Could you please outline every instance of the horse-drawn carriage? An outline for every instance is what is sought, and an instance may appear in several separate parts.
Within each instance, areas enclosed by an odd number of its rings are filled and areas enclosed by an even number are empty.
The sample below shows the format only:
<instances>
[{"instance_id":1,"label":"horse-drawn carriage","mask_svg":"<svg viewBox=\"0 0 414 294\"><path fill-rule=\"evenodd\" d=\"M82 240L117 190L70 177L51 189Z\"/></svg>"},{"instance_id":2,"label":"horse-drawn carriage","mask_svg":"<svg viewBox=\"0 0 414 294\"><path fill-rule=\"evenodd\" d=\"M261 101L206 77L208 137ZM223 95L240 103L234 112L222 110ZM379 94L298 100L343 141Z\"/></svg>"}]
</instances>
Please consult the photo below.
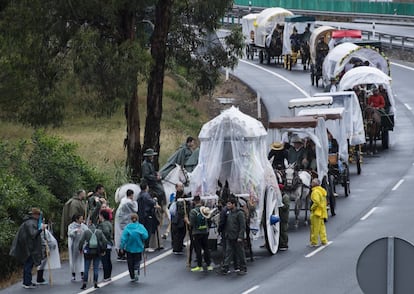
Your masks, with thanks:
<instances>
[{"instance_id":1,"label":"horse-drawn carriage","mask_svg":"<svg viewBox=\"0 0 414 294\"><path fill-rule=\"evenodd\" d=\"M284 189L284 193L289 193L289 197L295 203L294 207L296 223L297 227L299 220L299 215L301 210L305 210L305 225L307 222L307 214L310 189L311 176L317 176L329 193L330 189L328 187L328 138L325 120L321 117L311 117L307 116L299 117L283 117L269 121L268 130L268 142L279 142L290 143L292 138L299 136L302 140L306 140L313 143L316 165L315 171L302 170L293 172L292 176L301 180L292 180L292 183L298 183L296 187ZM335 212L335 201L334 196L328 193L331 212L333 215ZM284 183L288 183L288 179L284 178ZM289 165L287 169L295 168ZM286 171L286 177L291 174Z\"/></svg>"},{"instance_id":2,"label":"horse-drawn carriage","mask_svg":"<svg viewBox=\"0 0 414 294\"><path fill-rule=\"evenodd\" d=\"M261 122L241 112L236 107L231 107L204 125L199 133L200 149L198 165L192 173L190 183L192 195L215 195L218 188L218 183L227 184L230 193L238 198L240 206L248 207L248 227L253 238L264 235L266 247L271 254L275 254L278 250L279 238L278 208L282 205L281 195L276 178L271 165L266 156L267 152L267 133Z\"/></svg>"},{"instance_id":3,"label":"horse-drawn carriage","mask_svg":"<svg viewBox=\"0 0 414 294\"><path fill-rule=\"evenodd\" d=\"M331 34L334 28L329 26L320 26L313 31L310 37L309 44L310 57L310 61L311 83L314 87L315 83L318 88L319 81L322 77L322 68L323 62L325 58L329 51L328 43L330 42L331 38Z\"/></svg>"},{"instance_id":4,"label":"horse-drawn carriage","mask_svg":"<svg viewBox=\"0 0 414 294\"><path fill-rule=\"evenodd\" d=\"M337 92L329 93L329 95L332 99L332 103L329 107L343 107L344 111L342 117L343 124L345 128L345 132L348 145L349 163L355 163L357 168L357 174L361 174L361 162L362 164L361 146L365 143L366 139L362 112L359 103L358 98L354 91L339 91ZM325 97L327 93L317 93L313 96L321 98Z\"/></svg>"},{"instance_id":5,"label":"horse-drawn carriage","mask_svg":"<svg viewBox=\"0 0 414 294\"><path fill-rule=\"evenodd\" d=\"M303 66L303 70L306 70L310 60L309 43L310 37L314 29L315 17L298 15L294 15L285 17L285 24L283 34L283 47L282 54L284 57L284 68L290 70L291 70L293 65L296 64L299 57Z\"/></svg>"},{"instance_id":6,"label":"horse-drawn carriage","mask_svg":"<svg viewBox=\"0 0 414 294\"><path fill-rule=\"evenodd\" d=\"M391 84L392 78L375 67L365 66L361 66L352 69L345 73L338 86L339 90L354 90L361 91L362 95L358 95L363 114L365 126L365 132L370 144L370 150L374 153L376 145L376 140L382 140L382 149L386 149L389 147L390 141L389 131L393 131L394 125L395 104ZM386 96L385 101L385 108L381 110L374 109L369 105L367 99L371 90L378 87L384 90L383 96Z\"/></svg>"},{"instance_id":7,"label":"horse-drawn carriage","mask_svg":"<svg viewBox=\"0 0 414 294\"><path fill-rule=\"evenodd\" d=\"M293 15L293 13L283 8L277 7L265 9L258 14L251 14L247 15L242 18L242 32L246 42L246 53L247 57L253 59L256 52L258 52L260 64L265 60L270 64L272 58L278 58L282 56L283 32L285 21L285 17Z\"/></svg>"}]
</instances>

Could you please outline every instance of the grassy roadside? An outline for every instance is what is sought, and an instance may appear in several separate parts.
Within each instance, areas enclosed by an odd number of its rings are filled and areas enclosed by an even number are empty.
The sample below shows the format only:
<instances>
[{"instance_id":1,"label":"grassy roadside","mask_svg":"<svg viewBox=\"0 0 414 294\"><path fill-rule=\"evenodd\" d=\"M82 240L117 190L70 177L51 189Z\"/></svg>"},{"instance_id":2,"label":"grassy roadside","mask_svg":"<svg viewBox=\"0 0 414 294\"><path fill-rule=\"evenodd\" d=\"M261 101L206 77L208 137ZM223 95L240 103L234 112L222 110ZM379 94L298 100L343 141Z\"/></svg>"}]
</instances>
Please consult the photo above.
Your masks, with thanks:
<instances>
[{"instance_id":1,"label":"grassy roadside","mask_svg":"<svg viewBox=\"0 0 414 294\"><path fill-rule=\"evenodd\" d=\"M78 147L78 154L88 163L107 174L112 175L122 173L125 162L126 154L122 144L126 134L126 123L122 106L112 117L96 117L85 115L72 107L68 107L64 124L58 128L47 128L46 133L60 137L69 142L76 143ZM189 135L196 137L201 127L209 118L206 109L206 104L203 100L195 101L182 89L178 87L172 77L166 76L165 83L163 105L163 115L161 125L161 135L160 139L161 145L160 164L162 165L167 159ZM0 139L10 141L29 140L35 129L19 124L1 121L0 128ZM141 142L143 142L143 135L145 126L146 108L146 94L144 88L139 90L140 116Z\"/></svg>"}]
</instances>

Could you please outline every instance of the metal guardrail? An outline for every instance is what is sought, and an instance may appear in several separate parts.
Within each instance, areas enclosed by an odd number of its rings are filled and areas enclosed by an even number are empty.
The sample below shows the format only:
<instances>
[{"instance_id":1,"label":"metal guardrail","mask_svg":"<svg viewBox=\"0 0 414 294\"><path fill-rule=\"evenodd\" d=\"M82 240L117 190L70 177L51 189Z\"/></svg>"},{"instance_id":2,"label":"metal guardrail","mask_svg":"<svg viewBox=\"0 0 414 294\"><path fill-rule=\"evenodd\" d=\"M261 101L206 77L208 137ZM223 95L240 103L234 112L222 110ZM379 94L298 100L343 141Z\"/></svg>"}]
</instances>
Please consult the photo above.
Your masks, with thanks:
<instances>
[{"instance_id":1,"label":"metal guardrail","mask_svg":"<svg viewBox=\"0 0 414 294\"><path fill-rule=\"evenodd\" d=\"M375 23L379 24L384 23L391 25L414 25L414 16L401 16L377 14L368 14L348 13L340 12L342 13L337 13L322 11L314 11L292 10L291 11L296 14L302 14L335 17L336 18L350 18L352 20L356 18L360 20L362 19L371 20L375 20ZM363 38L366 40L380 41L384 49L395 49L414 52L414 38L405 36L380 33L376 32L374 35L372 30L362 30ZM225 17L225 20L227 17L227 23L232 24L241 24L241 17L250 13L258 13L265 8L262 7L234 6L230 14Z\"/></svg>"}]
</instances>

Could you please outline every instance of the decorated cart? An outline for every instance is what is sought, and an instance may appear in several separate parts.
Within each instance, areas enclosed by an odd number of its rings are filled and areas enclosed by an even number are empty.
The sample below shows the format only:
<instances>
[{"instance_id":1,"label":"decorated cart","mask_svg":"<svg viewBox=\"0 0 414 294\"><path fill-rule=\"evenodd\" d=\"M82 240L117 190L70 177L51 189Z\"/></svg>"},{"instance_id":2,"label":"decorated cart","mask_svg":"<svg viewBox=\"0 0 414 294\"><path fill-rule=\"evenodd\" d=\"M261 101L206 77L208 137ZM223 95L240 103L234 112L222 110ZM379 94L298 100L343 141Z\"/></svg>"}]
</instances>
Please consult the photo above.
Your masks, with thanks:
<instances>
[{"instance_id":1,"label":"decorated cart","mask_svg":"<svg viewBox=\"0 0 414 294\"><path fill-rule=\"evenodd\" d=\"M315 17L311 16L294 15L285 17L285 24L283 34L283 47L282 54L284 57L284 67L289 70L291 70L293 65L296 64L299 57L303 66L303 70L306 70L310 60L309 43L310 37L314 29Z\"/></svg>"},{"instance_id":2,"label":"decorated cart","mask_svg":"<svg viewBox=\"0 0 414 294\"><path fill-rule=\"evenodd\" d=\"M317 88L319 83L319 79L322 78L322 65L325 58L329 51L328 43L330 42L331 38L332 31L334 31L334 28L329 26L320 26L313 31L310 37L309 44L310 56L310 60L311 82L312 86L316 84Z\"/></svg>"},{"instance_id":3,"label":"decorated cart","mask_svg":"<svg viewBox=\"0 0 414 294\"><path fill-rule=\"evenodd\" d=\"M242 30L245 40L247 40L246 49L246 55L253 59L254 54L258 52L260 64L265 60L270 63L272 58L280 57L282 54L283 30L286 16L294 15L293 13L283 8L277 7L273 7L265 9L256 15L249 14L242 19Z\"/></svg>"},{"instance_id":4,"label":"decorated cart","mask_svg":"<svg viewBox=\"0 0 414 294\"><path fill-rule=\"evenodd\" d=\"M199 134L200 145L199 162L192 174L190 183L192 195L215 195L220 185L227 183L231 194L254 208L250 218L249 228L254 237L264 236L266 247L271 254L275 254L278 249L279 236L278 207L282 206L281 195L276 178L271 165L267 158L267 133L261 122L241 112L236 107L231 107L204 125Z\"/></svg>"},{"instance_id":5,"label":"decorated cart","mask_svg":"<svg viewBox=\"0 0 414 294\"><path fill-rule=\"evenodd\" d=\"M382 71L374 67L366 66L359 66L346 72L339 83L338 88L340 90L360 90L363 86L363 91L367 93L361 96L359 99L364 118L365 119L367 101L365 101L371 90L369 87L382 87L386 96L386 108L380 112L381 119L380 124L380 129L377 135L371 139L377 140L377 139L381 140L383 149L388 149L390 141L389 132L394 129L395 103L394 97L391 85L392 78ZM368 137L368 133L366 130L367 135Z\"/></svg>"}]
</instances>

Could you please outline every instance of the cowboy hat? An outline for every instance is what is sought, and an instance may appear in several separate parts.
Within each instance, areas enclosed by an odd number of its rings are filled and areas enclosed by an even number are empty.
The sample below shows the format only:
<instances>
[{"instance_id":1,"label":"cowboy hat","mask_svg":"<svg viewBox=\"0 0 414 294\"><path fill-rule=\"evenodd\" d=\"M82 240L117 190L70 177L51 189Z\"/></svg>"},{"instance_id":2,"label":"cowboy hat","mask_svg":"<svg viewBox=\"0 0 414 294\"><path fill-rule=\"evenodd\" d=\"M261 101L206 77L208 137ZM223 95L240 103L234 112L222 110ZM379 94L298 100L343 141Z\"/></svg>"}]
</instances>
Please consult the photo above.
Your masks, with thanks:
<instances>
[{"instance_id":1,"label":"cowboy hat","mask_svg":"<svg viewBox=\"0 0 414 294\"><path fill-rule=\"evenodd\" d=\"M303 144L303 142L301 138L297 135L294 135L291 139L291 143L299 143Z\"/></svg>"},{"instance_id":2,"label":"cowboy hat","mask_svg":"<svg viewBox=\"0 0 414 294\"><path fill-rule=\"evenodd\" d=\"M147 156L154 156L158 154L159 153L154 152L154 150L150 148L148 149L146 149L145 153L142 155Z\"/></svg>"},{"instance_id":3,"label":"cowboy hat","mask_svg":"<svg viewBox=\"0 0 414 294\"><path fill-rule=\"evenodd\" d=\"M284 149L284 145L280 142L273 142L271 145L271 149L279 151L279 150L283 150Z\"/></svg>"},{"instance_id":4,"label":"cowboy hat","mask_svg":"<svg viewBox=\"0 0 414 294\"><path fill-rule=\"evenodd\" d=\"M209 207L201 206L200 209L201 214L207 219L211 218L212 215L215 210L216 209L211 210Z\"/></svg>"}]
</instances>

